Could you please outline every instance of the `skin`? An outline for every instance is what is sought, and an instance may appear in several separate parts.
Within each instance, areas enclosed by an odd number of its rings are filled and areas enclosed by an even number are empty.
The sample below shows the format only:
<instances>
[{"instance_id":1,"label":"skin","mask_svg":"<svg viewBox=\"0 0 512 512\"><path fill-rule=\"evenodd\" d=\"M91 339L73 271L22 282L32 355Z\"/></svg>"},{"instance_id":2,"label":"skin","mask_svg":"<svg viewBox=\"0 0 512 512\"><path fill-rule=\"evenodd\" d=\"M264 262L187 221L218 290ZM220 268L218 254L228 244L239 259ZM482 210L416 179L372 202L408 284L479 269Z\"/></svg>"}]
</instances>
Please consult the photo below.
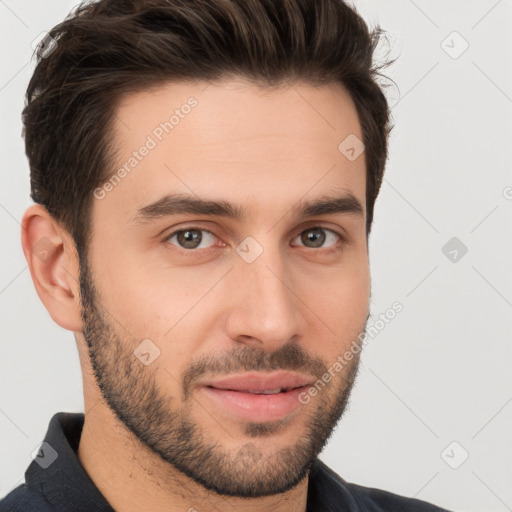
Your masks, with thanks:
<instances>
[{"instance_id":1,"label":"skin","mask_svg":"<svg viewBox=\"0 0 512 512\"><path fill-rule=\"evenodd\" d=\"M247 422L220 408L197 386L201 380L250 371L295 370L321 378L365 328L369 309L370 280L366 231L364 155L351 162L337 148L350 133L363 139L355 107L348 93L339 85L316 87L300 83L265 91L240 79L212 83L188 82L168 84L124 96L117 109L112 137L118 148L117 163L121 167L152 131L193 95L199 104L116 186L93 204L91 242L81 263L69 233L38 204L27 209L22 222L22 243L37 293L56 323L75 334L83 376L85 422L78 450L79 459L96 486L117 511L306 511L309 465L321 451L345 409L360 359L355 357L314 397L281 421ZM141 223L130 222L138 210L167 193L193 194L201 198L227 201L247 209L244 220L185 213ZM304 220L289 213L299 201L349 193L363 205L363 214L348 213L322 214ZM235 250L247 236L253 237L264 250L253 263L247 263ZM146 367L133 352L147 338L161 351L158 357ZM185 239L169 235L187 227L203 240L198 248L183 248ZM55 248L44 262L35 255L34 245L45 236ZM321 237L317 245L305 236L313 231Z\"/></svg>"}]
</instances>

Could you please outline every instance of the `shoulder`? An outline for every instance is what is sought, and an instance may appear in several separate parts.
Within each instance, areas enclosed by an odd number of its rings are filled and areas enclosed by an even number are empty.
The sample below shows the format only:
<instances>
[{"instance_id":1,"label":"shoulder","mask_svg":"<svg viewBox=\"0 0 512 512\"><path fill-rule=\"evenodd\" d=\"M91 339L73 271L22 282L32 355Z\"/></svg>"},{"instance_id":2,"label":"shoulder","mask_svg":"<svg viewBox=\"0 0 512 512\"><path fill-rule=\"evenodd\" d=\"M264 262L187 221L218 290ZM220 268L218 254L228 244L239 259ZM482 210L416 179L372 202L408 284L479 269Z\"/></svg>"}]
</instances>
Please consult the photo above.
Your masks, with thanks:
<instances>
[{"instance_id":1,"label":"shoulder","mask_svg":"<svg viewBox=\"0 0 512 512\"><path fill-rule=\"evenodd\" d=\"M45 512L53 510L46 500L38 493L23 483L11 491L4 497L0 499L0 512Z\"/></svg>"},{"instance_id":2,"label":"shoulder","mask_svg":"<svg viewBox=\"0 0 512 512\"><path fill-rule=\"evenodd\" d=\"M311 472L311 477L314 483L314 491L318 498L318 503L322 503L323 510L339 510L339 505L343 504L347 510L356 512L449 512L433 504L420 500L395 494L384 490L362 486L357 484L347 482L317 458Z\"/></svg>"},{"instance_id":3,"label":"shoulder","mask_svg":"<svg viewBox=\"0 0 512 512\"><path fill-rule=\"evenodd\" d=\"M417 499L403 496L379 489L366 487L355 484L346 484L355 497L362 510L381 512L387 511L400 512L448 512L447 510L433 504Z\"/></svg>"}]
</instances>

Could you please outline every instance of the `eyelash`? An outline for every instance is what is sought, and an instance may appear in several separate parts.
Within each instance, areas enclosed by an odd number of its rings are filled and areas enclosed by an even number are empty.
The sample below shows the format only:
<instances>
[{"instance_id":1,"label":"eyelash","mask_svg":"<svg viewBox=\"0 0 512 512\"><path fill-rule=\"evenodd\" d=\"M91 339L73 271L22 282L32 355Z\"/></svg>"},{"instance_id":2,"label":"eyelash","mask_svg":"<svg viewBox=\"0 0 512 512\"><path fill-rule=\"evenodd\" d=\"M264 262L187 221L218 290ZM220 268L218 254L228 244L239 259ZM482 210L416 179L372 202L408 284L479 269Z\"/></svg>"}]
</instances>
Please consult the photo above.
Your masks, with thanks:
<instances>
[{"instance_id":1,"label":"eyelash","mask_svg":"<svg viewBox=\"0 0 512 512\"><path fill-rule=\"evenodd\" d=\"M164 238L162 242L168 242L178 234L187 231L199 231L207 233L217 238L211 231L198 226L185 226L171 233ZM294 237L296 238L305 232L316 229L320 229L332 233L338 237L339 241L343 243L345 239L342 235L335 231L326 227L319 225L315 225L302 230ZM214 247L210 247L203 249L188 249L172 244L178 250L184 253L197 253L201 251L206 251L214 249ZM322 251L327 254L340 250L341 248L336 242L333 246L326 248L308 248L312 250ZM307 247L301 246L307 249Z\"/></svg>"}]
</instances>

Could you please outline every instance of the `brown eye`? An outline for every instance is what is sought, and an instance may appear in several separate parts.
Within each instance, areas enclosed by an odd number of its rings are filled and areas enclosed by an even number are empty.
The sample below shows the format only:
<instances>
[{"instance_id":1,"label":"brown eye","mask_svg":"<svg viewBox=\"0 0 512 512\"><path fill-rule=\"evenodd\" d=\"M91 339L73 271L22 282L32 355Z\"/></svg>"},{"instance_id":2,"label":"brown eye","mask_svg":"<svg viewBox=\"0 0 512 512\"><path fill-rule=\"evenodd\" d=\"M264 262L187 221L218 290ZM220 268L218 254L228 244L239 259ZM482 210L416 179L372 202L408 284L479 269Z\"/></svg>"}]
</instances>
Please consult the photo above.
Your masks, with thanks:
<instances>
[{"instance_id":1,"label":"brown eye","mask_svg":"<svg viewBox=\"0 0 512 512\"><path fill-rule=\"evenodd\" d=\"M215 239L214 235L207 230L195 228L188 228L176 231L170 234L164 241L168 241L182 249L188 249L190 250L202 248L208 248L206 247L199 247L204 240L208 241L208 238ZM171 241L176 237L176 243ZM204 232L207 236L202 236Z\"/></svg>"}]
</instances>

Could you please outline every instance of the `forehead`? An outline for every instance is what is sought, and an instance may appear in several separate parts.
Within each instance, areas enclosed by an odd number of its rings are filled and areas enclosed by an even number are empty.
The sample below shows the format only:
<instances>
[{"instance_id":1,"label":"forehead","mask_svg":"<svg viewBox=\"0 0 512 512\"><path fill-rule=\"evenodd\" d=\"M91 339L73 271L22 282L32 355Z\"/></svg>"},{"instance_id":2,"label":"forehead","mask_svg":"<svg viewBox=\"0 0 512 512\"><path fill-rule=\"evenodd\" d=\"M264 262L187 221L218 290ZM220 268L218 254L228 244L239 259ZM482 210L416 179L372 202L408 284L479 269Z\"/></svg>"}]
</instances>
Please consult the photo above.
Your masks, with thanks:
<instances>
[{"instance_id":1,"label":"forehead","mask_svg":"<svg viewBox=\"0 0 512 512\"><path fill-rule=\"evenodd\" d=\"M173 82L124 96L118 104L113 124L113 142L117 149L114 173L118 175L99 206L105 212L128 219L141 207L167 193L183 193L260 205L262 210L277 202L290 203L305 195L325 195L332 188L348 190L364 204L365 178L365 154L354 160L347 159L339 145L350 136L362 140L361 128L355 106L348 92L339 84L318 87L301 83L286 84L278 88L261 88L240 79L217 82Z\"/></svg>"},{"instance_id":2,"label":"forehead","mask_svg":"<svg viewBox=\"0 0 512 512\"><path fill-rule=\"evenodd\" d=\"M114 122L114 132L117 142L125 146L135 147L140 141L140 134L152 135L154 139L171 138L177 143L186 140L188 146L222 145L224 150L229 148L233 154L247 151L250 147L248 143L239 149L236 142L251 138L252 146L258 147L256 137L275 139L282 151L288 148L282 144L284 138L311 140L318 147L318 138L325 139L325 145L332 149L332 143L349 130L362 139L359 121L354 103L345 88L339 84L324 86L314 86L302 83L286 83L278 87L258 87L242 79L213 82L190 81L168 83L123 96L118 104ZM260 141L267 147L272 140ZM307 151L310 145L305 144L302 150ZM331 137L325 137L330 131ZM172 137L164 137L172 133Z\"/></svg>"}]
</instances>

